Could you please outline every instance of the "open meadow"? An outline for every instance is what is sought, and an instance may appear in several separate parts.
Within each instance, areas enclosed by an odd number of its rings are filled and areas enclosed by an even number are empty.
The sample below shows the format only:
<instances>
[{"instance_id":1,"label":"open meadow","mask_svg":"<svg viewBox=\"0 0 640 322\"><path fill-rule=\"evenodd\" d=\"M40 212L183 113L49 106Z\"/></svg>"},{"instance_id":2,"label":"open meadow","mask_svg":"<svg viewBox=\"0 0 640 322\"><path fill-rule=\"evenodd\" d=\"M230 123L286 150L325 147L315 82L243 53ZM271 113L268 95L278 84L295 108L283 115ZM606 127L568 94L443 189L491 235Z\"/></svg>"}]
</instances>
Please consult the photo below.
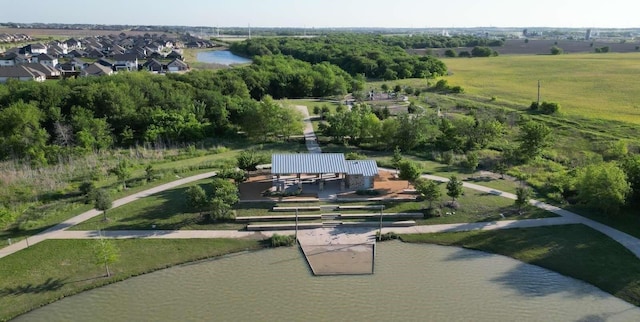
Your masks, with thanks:
<instances>
[{"instance_id":1,"label":"open meadow","mask_svg":"<svg viewBox=\"0 0 640 322\"><path fill-rule=\"evenodd\" d=\"M558 55L504 56L471 59L459 58L443 59L451 74L447 78L450 84L462 86L468 94L481 96L487 98L496 97L498 101L507 101L527 106L537 99L537 81L541 80L541 100L559 103L562 107L562 112L571 115L620 121L640 124L640 84L640 54L632 53L624 54L609 53L605 54L574 54Z\"/></svg>"}]
</instances>

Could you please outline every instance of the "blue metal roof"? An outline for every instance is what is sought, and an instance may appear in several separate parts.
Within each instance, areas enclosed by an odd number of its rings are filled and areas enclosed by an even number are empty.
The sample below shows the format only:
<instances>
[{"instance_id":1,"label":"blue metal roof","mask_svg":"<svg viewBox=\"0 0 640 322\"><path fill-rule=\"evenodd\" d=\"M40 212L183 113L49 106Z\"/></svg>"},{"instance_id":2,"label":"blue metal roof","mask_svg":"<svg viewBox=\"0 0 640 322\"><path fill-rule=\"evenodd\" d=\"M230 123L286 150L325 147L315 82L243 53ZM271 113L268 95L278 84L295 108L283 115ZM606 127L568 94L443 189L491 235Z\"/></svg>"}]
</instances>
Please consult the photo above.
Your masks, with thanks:
<instances>
[{"instance_id":1,"label":"blue metal roof","mask_svg":"<svg viewBox=\"0 0 640 322\"><path fill-rule=\"evenodd\" d=\"M346 160L347 170L347 175L362 175L367 177L372 176L376 176L378 173L377 163L373 160Z\"/></svg>"},{"instance_id":2,"label":"blue metal roof","mask_svg":"<svg viewBox=\"0 0 640 322\"><path fill-rule=\"evenodd\" d=\"M272 162L271 174L296 174L300 173L309 174L334 173L346 173L347 169L344 154L340 153L308 153L304 154L272 154Z\"/></svg>"}]
</instances>

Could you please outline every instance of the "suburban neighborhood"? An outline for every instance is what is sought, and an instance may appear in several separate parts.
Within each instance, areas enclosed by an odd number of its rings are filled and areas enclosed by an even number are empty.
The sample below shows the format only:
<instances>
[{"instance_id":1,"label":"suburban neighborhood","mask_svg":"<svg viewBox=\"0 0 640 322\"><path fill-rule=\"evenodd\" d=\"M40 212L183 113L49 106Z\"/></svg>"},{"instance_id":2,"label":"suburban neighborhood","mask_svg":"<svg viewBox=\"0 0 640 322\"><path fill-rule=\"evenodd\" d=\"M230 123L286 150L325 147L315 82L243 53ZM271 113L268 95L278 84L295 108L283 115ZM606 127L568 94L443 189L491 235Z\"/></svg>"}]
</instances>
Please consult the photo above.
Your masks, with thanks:
<instances>
[{"instance_id":1,"label":"suburban neighborhood","mask_svg":"<svg viewBox=\"0 0 640 322\"><path fill-rule=\"evenodd\" d=\"M189 66L184 60L182 48L210 48L216 45L210 41L187 35L176 37L158 33L132 36L123 32L119 34L81 38L71 38L64 40L54 40L44 43L34 42L20 47L0 48L0 82L5 82L9 79L43 81L47 79L54 79L70 77L102 76L124 71L133 71L144 70L154 73L161 73L184 72L189 70ZM10 45L14 43L23 43L32 39L28 36L21 34L0 34L0 42Z\"/></svg>"}]
</instances>

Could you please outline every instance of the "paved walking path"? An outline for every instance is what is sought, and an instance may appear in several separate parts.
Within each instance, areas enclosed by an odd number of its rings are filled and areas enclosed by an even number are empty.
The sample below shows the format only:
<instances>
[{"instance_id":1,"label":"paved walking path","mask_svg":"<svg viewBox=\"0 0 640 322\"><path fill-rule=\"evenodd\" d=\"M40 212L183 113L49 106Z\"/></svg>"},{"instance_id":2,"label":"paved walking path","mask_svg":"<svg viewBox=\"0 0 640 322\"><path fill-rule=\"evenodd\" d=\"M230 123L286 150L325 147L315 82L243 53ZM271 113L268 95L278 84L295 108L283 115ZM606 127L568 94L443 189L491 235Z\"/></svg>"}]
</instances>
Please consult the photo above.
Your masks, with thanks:
<instances>
[{"instance_id":1,"label":"paved walking path","mask_svg":"<svg viewBox=\"0 0 640 322\"><path fill-rule=\"evenodd\" d=\"M306 146L310 153L322 153L321 149L317 141L317 138L314 131L310 115L306 106L296 105L295 107L302 113L304 120L304 134Z\"/></svg>"},{"instance_id":2,"label":"paved walking path","mask_svg":"<svg viewBox=\"0 0 640 322\"><path fill-rule=\"evenodd\" d=\"M103 212L93 209L67 220L33 236L27 238L4 248L0 249L0 259L44 240L52 238L57 234L73 226L102 214ZM113 202L112 209L148 196L160 192L185 184L214 176L217 172L209 172L184 178L164 184L124 197Z\"/></svg>"},{"instance_id":3,"label":"paved walking path","mask_svg":"<svg viewBox=\"0 0 640 322\"><path fill-rule=\"evenodd\" d=\"M640 239L634 237L610 227L568 211L537 200L531 200L530 205L555 213L561 217L526 220L471 223L440 225L430 225L409 227L383 228L383 232L410 233L424 233L519 228L569 224L584 224L608 236L618 242L640 258ZM103 231L103 236L113 238L258 238L266 238L276 233L281 234L294 234L292 230L283 231L255 232L234 231L180 230L176 231L150 230L148 231ZM32 245L47 239L74 239L99 238L98 231L66 231L70 227L102 214L94 209L74 217L38 234L4 248L0 249L0 259ZM116 200L113 204L114 208L150 195L181 185L213 176L216 172L209 172L174 181ZM303 106L296 106L304 116L306 145L311 153L321 153L311 122L307 108ZM515 200L514 194L470 183L464 182L463 186L472 189ZM447 183L447 178L430 175L422 175L423 178ZM383 171L396 171L392 169L379 168Z\"/></svg>"}]
</instances>

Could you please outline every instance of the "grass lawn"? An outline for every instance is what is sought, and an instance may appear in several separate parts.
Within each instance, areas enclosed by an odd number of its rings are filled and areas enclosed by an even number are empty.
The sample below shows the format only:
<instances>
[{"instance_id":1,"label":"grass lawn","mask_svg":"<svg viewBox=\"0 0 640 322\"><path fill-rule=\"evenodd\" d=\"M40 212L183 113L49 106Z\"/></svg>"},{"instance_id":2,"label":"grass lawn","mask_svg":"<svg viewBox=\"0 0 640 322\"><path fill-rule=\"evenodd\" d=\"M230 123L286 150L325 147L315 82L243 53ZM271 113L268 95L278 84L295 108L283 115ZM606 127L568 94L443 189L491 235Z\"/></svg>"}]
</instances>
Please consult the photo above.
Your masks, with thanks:
<instances>
[{"instance_id":1,"label":"grass lawn","mask_svg":"<svg viewBox=\"0 0 640 322\"><path fill-rule=\"evenodd\" d=\"M446 78L450 84L462 86L467 93L488 98L494 96L501 100L522 104L526 106L537 99L537 81L541 81L541 100L556 102L562 105L562 111L569 115L582 116L607 120L615 120L640 124L640 94L636 89L640 87L640 80L637 76L640 71L640 65L636 64L640 57L639 53L614 53L598 54L581 54L551 55L508 55L488 58L464 59L443 59L452 75Z\"/></svg>"},{"instance_id":2,"label":"grass lawn","mask_svg":"<svg viewBox=\"0 0 640 322\"><path fill-rule=\"evenodd\" d=\"M119 251L119 261L111 265L112 277L106 279L104 267L95 265L93 251L97 240L48 240L2 259L2 268L0 272L0 320L7 320L20 314L73 294L156 270L183 263L261 247L261 242L253 240L228 239L158 240L141 239L113 240Z\"/></svg>"},{"instance_id":3,"label":"grass lawn","mask_svg":"<svg viewBox=\"0 0 640 322\"><path fill-rule=\"evenodd\" d=\"M582 280L635 305L640 305L640 260L624 247L606 236L586 226L580 225L563 225L546 227L492 231L480 231L453 233L402 235L401 239L406 242L419 243L430 243L449 246L457 246L509 256L524 262L543 267L574 278Z\"/></svg>"},{"instance_id":4,"label":"grass lawn","mask_svg":"<svg viewBox=\"0 0 640 322\"><path fill-rule=\"evenodd\" d=\"M199 185L210 194L211 179L204 179L161 192L108 211L107 216L109 220L105 222L102 216L97 216L70 229L77 230L94 230L98 229L119 230L144 230L155 229L165 229L169 230L180 229L242 229L244 225L232 223L209 223L203 220L197 212L192 212L187 206L185 199L185 193L189 186Z\"/></svg>"}]
</instances>

